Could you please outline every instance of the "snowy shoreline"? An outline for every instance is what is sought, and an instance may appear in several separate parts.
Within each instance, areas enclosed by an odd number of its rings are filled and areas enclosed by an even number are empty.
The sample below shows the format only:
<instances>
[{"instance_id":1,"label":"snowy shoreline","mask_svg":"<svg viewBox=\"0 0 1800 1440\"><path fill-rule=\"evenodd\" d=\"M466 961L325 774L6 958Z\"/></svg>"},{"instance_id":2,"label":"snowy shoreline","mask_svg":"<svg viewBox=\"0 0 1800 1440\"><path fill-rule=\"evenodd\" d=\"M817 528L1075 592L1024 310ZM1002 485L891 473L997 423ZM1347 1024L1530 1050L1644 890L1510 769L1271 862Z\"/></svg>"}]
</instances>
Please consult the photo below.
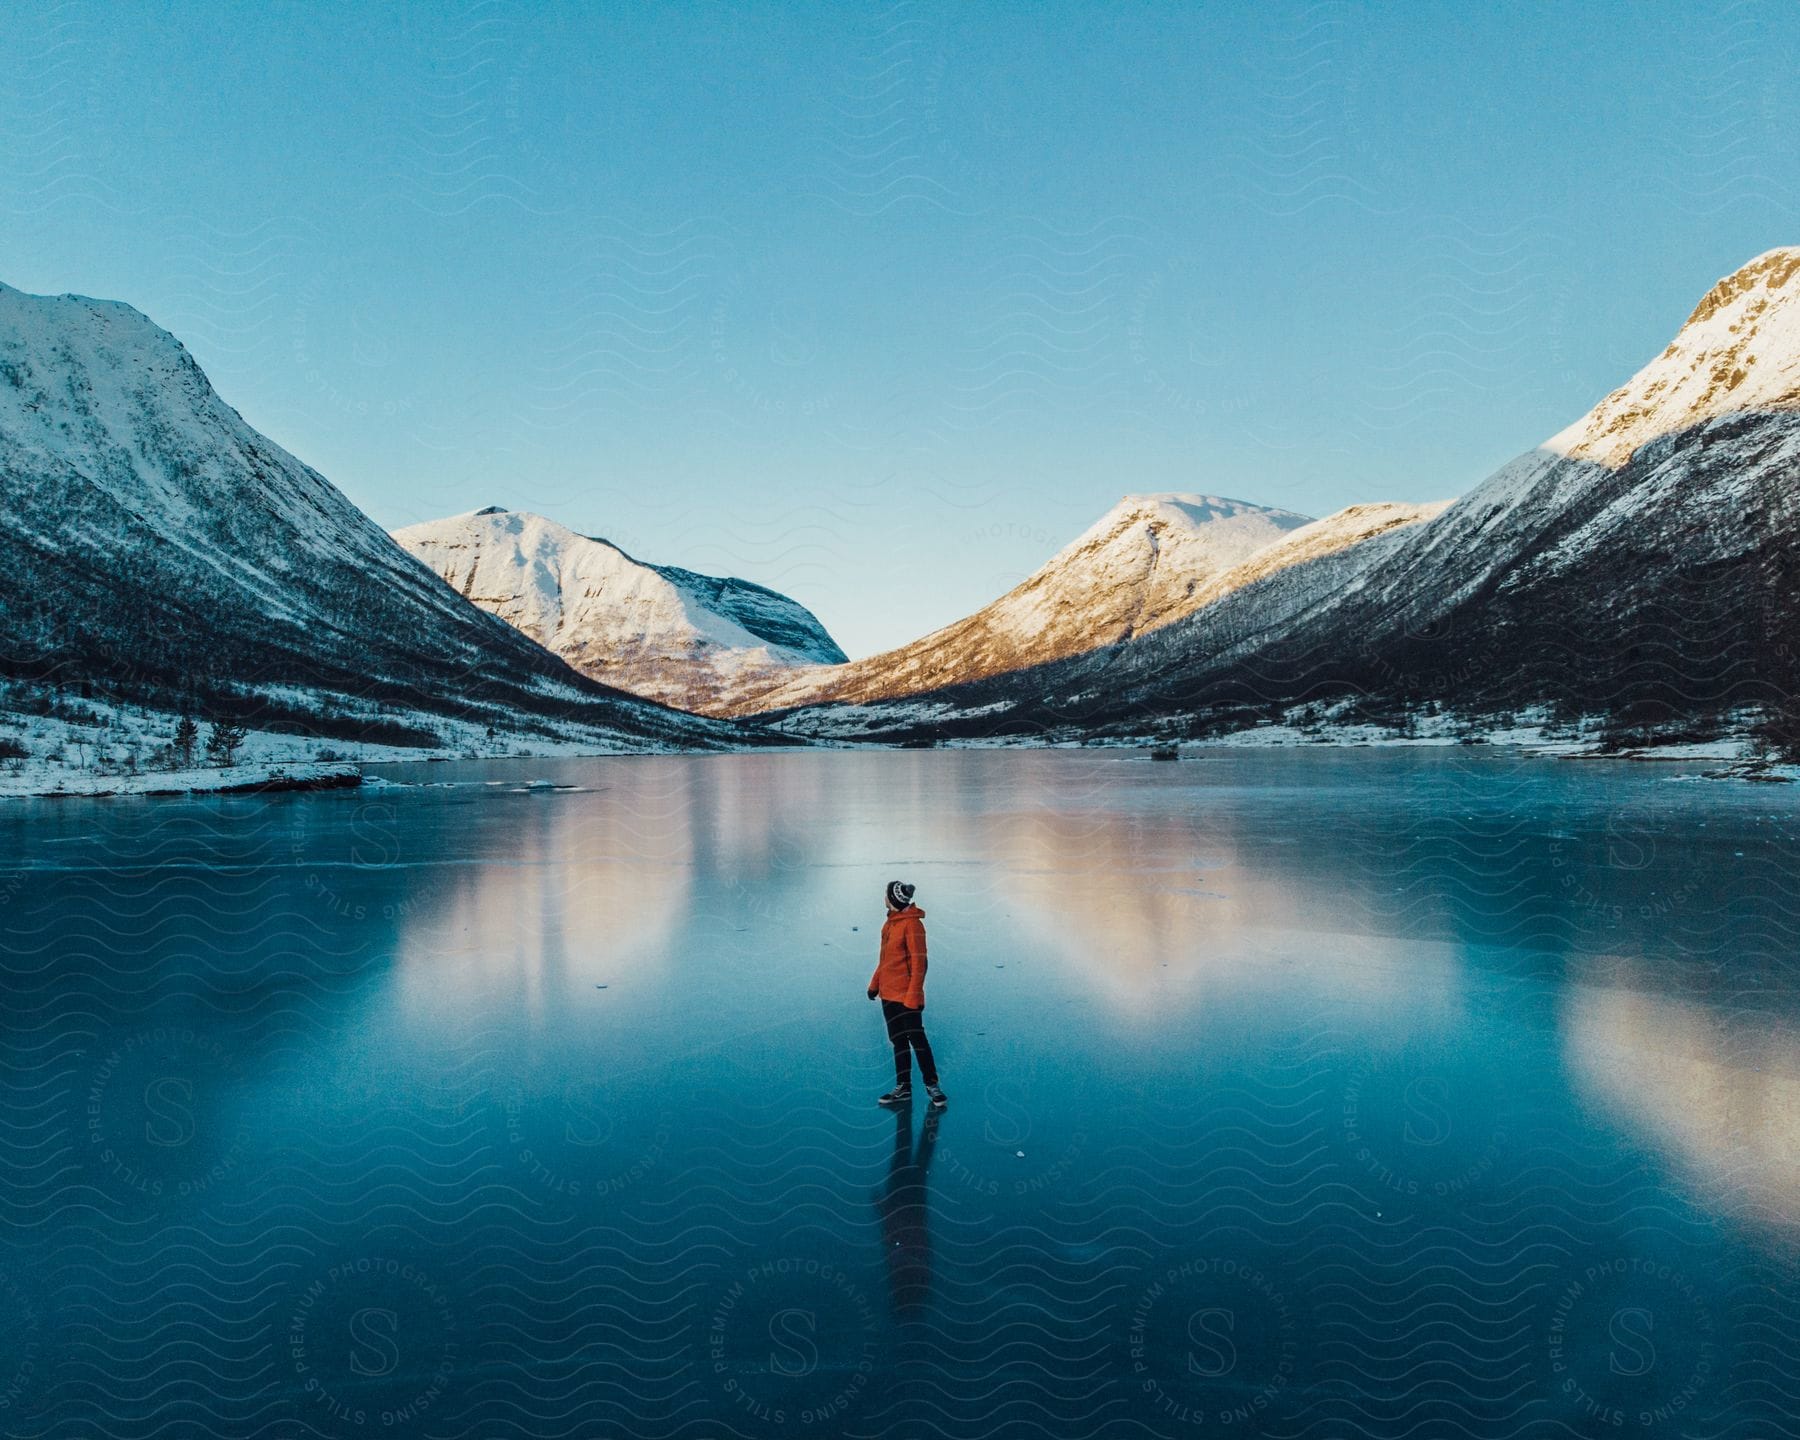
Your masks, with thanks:
<instances>
[{"instance_id":1,"label":"snowy shoreline","mask_svg":"<svg viewBox=\"0 0 1800 1440\"><path fill-rule=\"evenodd\" d=\"M1550 734L1530 724L1469 734L1425 724L1421 733L1405 734L1376 725L1265 725L1203 739L1174 740L1159 736L955 738L924 746L816 735L805 748L829 751L877 749L1048 749L1122 753L1172 750L1174 758L1197 758L1220 750L1346 748L1446 748L1462 746L1513 752L1535 759L1701 765L1711 768L1673 778L1778 783L1800 780L1800 767L1763 759L1749 737L1725 736L1709 741L1608 748L1594 734ZM319 758L317 742L253 732L247 738L244 758L228 767L193 766L160 770L69 763L63 747L0 767L0 800L32 798L101 798L266 793L356 788L380 779L365 775L364 767L441 762L462 759L530 761L638 754L576 741L480 754L449 747L356 746L357 756Z\"/></svg>"},{"instance_id":2,"label":"snowy shoreline","mask_svg":"<svg viewBox=\"0 0 1800 1440\"><path fill-rule=\"evenodd\" d=\"M123 703L38 694L36 709L6 704L7 692L0 686L0 798L137 796L349 788L360 784L362 767L374 763L626 753L668 753L678 747L663 742L607 743L572 728L567 738L494 733L475 723L399 712L373 717L391 721L429 723L443 744L419 746L246 729L235 736L226 764L205 764L212 721L195 724L183 745L180 715ZM278 692L268 692L272 699L293 698Z\"/></svg>"},{"instance_id":3,"label":"snowy shoreline","mask_svg":"<svg viewBox=\"0 0 1800 1440\"><path fill-rule=\"evenodd\" d=\"M0 798L75 798L164 797L203 794L245 794L358 788L363 782L361 768L351 763L313 761L209 767L126 774L108 774L68 770L45 766L0 775Z\"/></svg>"}]
</instances>

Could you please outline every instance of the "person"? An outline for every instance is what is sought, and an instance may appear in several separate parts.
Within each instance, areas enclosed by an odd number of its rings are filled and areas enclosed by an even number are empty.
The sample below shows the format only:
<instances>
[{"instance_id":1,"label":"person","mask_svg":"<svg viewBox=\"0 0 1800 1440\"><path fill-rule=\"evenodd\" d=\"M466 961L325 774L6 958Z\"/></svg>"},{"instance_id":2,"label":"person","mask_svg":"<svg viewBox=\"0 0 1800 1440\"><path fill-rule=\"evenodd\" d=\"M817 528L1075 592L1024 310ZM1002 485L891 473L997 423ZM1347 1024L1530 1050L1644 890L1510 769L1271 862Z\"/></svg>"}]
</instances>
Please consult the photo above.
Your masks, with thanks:
<instances>
[{"instance_id":1,"label":"person","mask_svg":"<svg viewBox=\"0 0 1800 1440\"><path fill-rule=\"evenodd\" d=\"M922 1024L927 956L923 911L913 903L916 887L898 879L885 888L887 915L881 933L878 963L866 991L871 1000L879 999L895 1058L896 1088L877 1098L882 1106L897 1107L911 1103L911 1063L914 1053L932 1108L943 1110L948 1100L939 1086L934 1058Z\"/></svg>"}]
</instances>

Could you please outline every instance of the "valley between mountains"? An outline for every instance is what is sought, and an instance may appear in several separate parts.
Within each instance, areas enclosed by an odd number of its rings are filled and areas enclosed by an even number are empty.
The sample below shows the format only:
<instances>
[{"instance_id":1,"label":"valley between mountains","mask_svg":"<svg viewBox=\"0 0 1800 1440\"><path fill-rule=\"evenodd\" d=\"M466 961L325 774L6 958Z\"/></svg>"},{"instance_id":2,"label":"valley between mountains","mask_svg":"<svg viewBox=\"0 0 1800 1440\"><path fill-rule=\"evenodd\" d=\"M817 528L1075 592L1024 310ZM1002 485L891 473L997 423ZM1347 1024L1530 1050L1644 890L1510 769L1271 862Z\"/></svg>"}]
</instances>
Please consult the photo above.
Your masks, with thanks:
<instances>
[{"instance_id":1,"label":"valley between mountains","mask_svg":"<svg viewBox=\"0 0 1800 1440\"><path fill-rule=\"evenodd\" d=\"M1460 498L1422 506L1371 499L1320 519L1203 492L1128 495L1016 587L972 615L889 653L850 661L810 609L773 589L641 557L544 516L494 507L386 533L322 476L245 424L177 340L127 304L0 290L0 786L0 793L93 793L353 782L355 761L428 755L616 753L799 744L1171 744L1189 739L1495 741L1629 749L1706 742L1728 753L1790 759L1800 747L1800 588L1800 248L1762 255L1709 290L1663 352L1585 415Z\"/></svg>"}]
</instances>

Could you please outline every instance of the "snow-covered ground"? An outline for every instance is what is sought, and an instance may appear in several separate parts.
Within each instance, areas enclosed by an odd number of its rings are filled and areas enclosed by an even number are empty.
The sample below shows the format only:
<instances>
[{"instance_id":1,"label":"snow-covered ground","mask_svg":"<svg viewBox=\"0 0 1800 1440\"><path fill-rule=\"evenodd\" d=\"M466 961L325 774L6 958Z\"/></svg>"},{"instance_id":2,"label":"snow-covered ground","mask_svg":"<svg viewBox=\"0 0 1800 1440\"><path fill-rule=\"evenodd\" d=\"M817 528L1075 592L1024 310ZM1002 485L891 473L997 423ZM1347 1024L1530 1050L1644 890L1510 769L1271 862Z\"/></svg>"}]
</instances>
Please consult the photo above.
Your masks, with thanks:
<instances>
[{"instance_id":1,"label":"snow-covered ground","mask_svg":"<svg viewBox=\"0 0 1800 1440\"><path fill-rule=\"evenodd\" d=\"M621 746L589 733L528 740L432 721L446 742L433 748L341 741L250 730L229 767L205 764L204 743L211 726L202 722L193 763L180 766L171 754L179 716L86 700L68 704L75 717L0 710L0 797L146 795L346 783L366 764L461 758L540 758L659 752L662 746ZM1736 733L1712 741L1608 747L1600 719L1554 725L1545 713L1529 711L1503 719L1422 713L1403 729L1338 719L1342 707L1303 707L1282 723L1263 724L1201 740L1173 741L1165 734L1089 736L1074 731L945 740L942 748L975 749L1031 747L1136 750L1175 744L1180 752L1310 746L1442 747L1476 745L1509 748L1547 759L1609 759L1669 763L1680 770L1672 779L1800 780L1800 767L1771 761L1750 732L1755 716L1740 716ZM870 729L889 730L899 719L924 729L950 707L923 700L877 707L843 706L812 713L806 741L825 748L865 748ZM818 724L823 713L836 723Z\"/></svg>"},{"instance_id":2,"label":"snow-covered ground","mask_svg":"<svg viewBox=\"0 0 1800 1440\"><path fill-rule=\"evenodd\" d=\"M190 763L182 764L174 751L179 715L96 700L59 700L48 715L20 707L21 695L42 697L32 686L0 687L0 796L130 794L219 790L278 781L296 782L355 772L359 764L457 758L491 758L663 753L680 747L571 725L564 735L489 734L486 727L433 715L367 716L427 725L442 743L425 747L341 740L249 729L229 766L206 765L205 744L212 726L205 716L197 717L198 739ZM347 700L341 713L357 713Z\"/></svg>"},{"instance_id":3,"label":"snow-covered ground","mask_svg":"<svg viewBox=\"0 0 1800 1440\"><path fill-rule=\"evenodd\" d=\"M206 765L204 743L210 726L199 724L199 742L186 765L173 752L179 716L93 701L69 702L63 714L47 715L0 711L0 796L132 794L218 790L270 781L278 775L298 779L356 770L347 749L307 738L253 731L247 733L230 766ZM399 747L354 747L395 750Z\"/></svg>"},{"instance_id":4,"label":"snow-covered ground","mask_svg":"<svg viewBox=\"0 0 1800 1440\"><path fill-rule=\"evenodd\" d=\"M1621 747L1605 742L1605 724L1600 718L1556 726L1541 718L1498 722L1444 714L1422 715L1406 729L1330 721L1258 726L1203 741L1184 742L1179 749L1236 748L1319 745L1415 747L1476 746L1519 750L1533 757L1569 760L1609 760L1666 764L1681 767L1680 779L1735 779L1782 782L1800 780L1800 765L1785 764L1767 756L1745 721L1740 732L1703 742L1643 743ZM1146 746L1170 742L1145 739L1131 743Z\"/></svg>"},{"instance_id":5,"label":"snow-covered ground","mask_svg":"<svg viewBox=\"0 0 1800 1440\"><path fill-rule=\"evenodd\" d=\"M228 768L195 767L166 771L143 771L132 773L108 773L28 766L17 772L0 772L0 797L53 796L88 797L209 793L250 790L321 789L360 785L360 767L347 762L300 762L236 764Z\"/></svg>"},{"instance_id":6,"label":"snow-covered ground","mask_svg":"<svg viewBox=\"0 0 1800 1440\"><path fill-rule=\"evenodd\" d=\"M1754 733L1760 716L1747 712L1729 718L1729 733L1705 742L1682 741L1617 744L1603 716L1556 722L1542 706L1505 716L1472 716L1444 710L1420 711L1403 727L1359 722L1347 717L1349 701L1296 707L1281 722L1259 724L1201 739L1173 739L1166 731L1120 732L1093 736L1071 726L1033 735L962 736L935 742L938 749L979 749L1025 747L1147 750L1173 746L1179 755L1209 750L1316 746L1440 748L1474 746L1516 750L1543 759L1602 759L1671 764L1681 771L1669 778L1779 781L1800 779L1800 765L1786 765L1771 757ZM770 727L779 730L792 720L804 726L804 737L821 746L854 748L871 743L871 736L927 732L933 721L979 713L926 698L871 706L838 704L784 718ZM1010 707L995 701L980 711L997 717Z\"/></svg>"}]
</instances>

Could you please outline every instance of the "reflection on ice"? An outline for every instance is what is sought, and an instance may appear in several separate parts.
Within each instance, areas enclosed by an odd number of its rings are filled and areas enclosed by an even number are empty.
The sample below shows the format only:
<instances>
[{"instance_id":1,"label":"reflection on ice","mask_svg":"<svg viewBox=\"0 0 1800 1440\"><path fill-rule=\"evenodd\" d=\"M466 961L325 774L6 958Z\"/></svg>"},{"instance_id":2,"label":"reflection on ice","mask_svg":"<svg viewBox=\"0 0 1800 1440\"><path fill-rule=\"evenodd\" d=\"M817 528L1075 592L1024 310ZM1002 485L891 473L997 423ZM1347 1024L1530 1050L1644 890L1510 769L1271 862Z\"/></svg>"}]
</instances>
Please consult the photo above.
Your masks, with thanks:
<instances>
[{"instance_id":1,"label":"reflection on ice","mask_svg":"<svg viewBox=\"0 0 1800 1440\"><path fill-rule=\"evenodd\" d=\"M942 1115L935 1108L927 1112L915 1143L909 1109L902 1107L895 1110L893 1146L885 1183L875 1198L894 1313L901 1319L915 1319L930 1300L932 1286L928 1178Z\"/></svg>"},{"instance_id":2,"label":"reflection on ice","mask_svg":"<svg viewBox=\"0 0 1800 1440\"><path fill-rule=\"evenodd\" d=\"M733 756L730 766L636 758L597 766L604 781L574 789L456 787L455 808L431 812L396 801L395 824L450 831L471 860L445 871L437 889L413 891L399 908L399 995L408 1012L436 1023L489 1024L498 1011L538 1022L575 993L662 973L676 953L718 952L721 940L758 926L787 928L791 912L816 885L821 860L848 854L839 832L853 822L857 797L819 768L795 768L789 756Z\"/></svg>"},{"instance_id":3,"label":"reflection on ice","mask_svg":"<svg viewBox=\"0 0 1800 1440\"><path fill-rule=\"evenodd\" d=\"M1148 1038L1169 1022L1235 1007L1327 1013L1356 1025L1376 1050L1467 1017L1492 984L1470 947L1521 955L1548 939L1582 950L1581 933L1612 925L1617 943L1689 925L1709 931L1731 901L1675 886L1682 848L1650 845L1652 863L1621 868L1603 843L1623 814L1581 775L1450 758L1414 792L1344 758L1291 756L1284 784L1244 785L1236 767L1136 767L1102 756L777 754L702 761L629 760L567 768L581 791L512 795L467 788L389 801L393 843L376 834L362 851L396 863L396 1001L412 1020L458 1029L516 1022L539 1030L605 985L607 1015L622 1019L641 996L674 1032L681 1013L665 997L694 988L730 1011L734 1034L772 1025L810 1027L861 991L884 881L900 874L919 882L934 934L934 994L959 999L961 1023L946 1034L970 1039L1012 1006L1018 1015L1073 1002ZM1711 1193L1787 1225L1800 1194L1800 1035L1788 1021L1758 1024L1655 993L1655 963L1638 989L1574 987L1561 1003L1568 1064L1600 1104L1671 1153ZM414 869L410 847L447 848L458 863ZM1641 808L1629 813L1654 841L1659 817Z\"/></svg>"},{"instance_id":4,"label":"reflection on ice","mask_svg":"<svg viewBox=\"0 0 1800 1440\"><path fill-rule=\"evenodd\" d=\"M0 813L0 852L28 857L7 900L11 1255L0 1259L38 1384L10 1413L35 1435L146 1428L175 1399L136 1399L172 1344L248 1354L346 1261L428 1275L457 1326L458 1360L429 1413L393 1433L486 1434L511 1414L538 1434L715 1433L978 1434L1074 1417L1094 1433L1161 1434L1173 1415L1144 1385L1241 1435L1595 1434L1596 1413L1666 1416L1665 1434L1760 1435L1793 1410L1800 1183L1800 1012L1789 984L1800 794L1666 783L1650 766L1533 764L1477 753L1305 752L1151 765L1097 753L813 753L409 766L405 789L143 805L28 804ZM877 1111L892 1074L878 1010L865 999L885 881L917 881L931 930L930 1031L951 1099L942 1118ZM311 1414L310 1376L208 1369L214 1429L248 1435L274 1413ZM431 1352L356 1381L371 1406L411 1406L442 1337L423 1317ZM784 1399L835 1407L803 1424L768 1424ZM1654 1312L1658 1368L1645 1374L1630 1347ZM731 1373L693 1360L721 1346Z\"/></svg>"},{"instance_id":5,"label":"reflection on ice","mask_svg":"<svg viewBox=\"0 0 1800 1440\"><path fill-rule=\"evenodd\" d=\"M486 1023L495 1007L541 1024L547 1008L566 1001L570 991L610 983L665 958L686 911L693 879L693 795L685 788L640 782L604 794L491 795L461 811L480 843L469 863L449 869L437 890L411 897L396 942L398 999L410 1014L435 1024Z\"/></svg>"},{"instance_id":6,"label":"reflection on ice","mask_svg":"<svg viewBox=\"0 0 1800 1440\"><path fill-rule=\"evenodd\" d=\"M1800 1027L1785 1018L1722 1011L1706 1004L1619 986L1571 986L1563 1009L1563 1042L1568 1066L1590 1099L1669 1158L1708 1208L1737 1214L1783 1231L1791 1242L1800 1242Z\"/></svg>"},{"instance_id":7,"label":"reflection on ice","mask_svg":"<svg viewBox=\"0 0 1800 1440\"><path fill-rule=\"evenodd\" d=\"M407 1007L444 1020L492 1004L540 1018L555 995L665 966L674 951L713 963L762 940L788 965L832 945L847 974L866 966L849 927L879 922L879 886L899 874L919 881L946 967L1052 962L1069 986L1132 1021L1220 999L1286 995L1447 1015L1460 1009L1464 976L1452 925L1428 916L1420 924L1438 932L1400 952L1369 904L1371 852L1386 866L1387 841L1342 820L1325 846L1295 843L1294 818L1191 763L1181 771L1063 755L774 755L705 762L629 760L589 766L581 791L515 794L469 782L431 818L416 798L389 802L408 824L452 827L473 860L406 898L398 953Z\"/></svg>"},{"instance_id":8,"label":"reflection on ice","mask_svg":"<svg viewBox=\"0 0 1800 1440\"><path fill-rule=\"evenodd\" d=\"M967 802L956 816L958 846L981 859L1031 950L1054 957L1083 991L1122 1016L1149 1019L1169 1008L1233 997L1287 994L1373 1005L1404 1000L1410 1012L1448 1012L1458 1006L1461 970L1453 945L1419 946L1399 965L1389 936L1360 923L1367 911L1360 892L1367 879L1347 853L1326 864L1317 852L1267 843L1266 832L1203 786L1177 787L1159 779L1149 784L1130 771L1133 783L1094 787L1074 811Z\"/></svg>"}]
</instances>

